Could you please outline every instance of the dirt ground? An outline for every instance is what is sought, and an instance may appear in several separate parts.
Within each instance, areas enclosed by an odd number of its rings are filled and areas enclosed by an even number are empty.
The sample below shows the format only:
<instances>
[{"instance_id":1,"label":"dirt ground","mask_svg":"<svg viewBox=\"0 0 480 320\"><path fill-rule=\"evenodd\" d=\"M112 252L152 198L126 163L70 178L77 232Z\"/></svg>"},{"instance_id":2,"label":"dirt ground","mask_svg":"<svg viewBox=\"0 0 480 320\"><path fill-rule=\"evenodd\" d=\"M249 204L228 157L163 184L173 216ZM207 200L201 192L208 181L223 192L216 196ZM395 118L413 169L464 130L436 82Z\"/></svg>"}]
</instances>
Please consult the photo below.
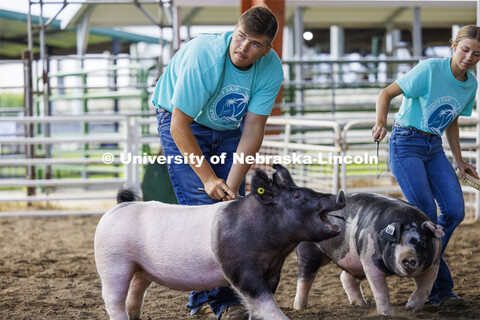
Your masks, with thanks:
<instances>
[{"instance_id":1,"label":"dirt ground","mask_svg":"<svg viewBox=\"0 0 480 320\"><path fill-rule=\"evenodd\" d=\"M95 229L101 216L72 216L68 217L26 217L0 218L0 319L30 320L37 319L108 319L101 295L101 286L95 267L93 253L93 241ZM457 293L467 301L467 306L454 308L426 306L420 312L413 314L406 312L403 308L414 287L412 279L403 279L391 276L388 281L391 292L391 299L397 319L480 319L480 223L463 223L455 232L445 256L453 272ZM377 315L371 291L365 279L362 285L366 298L370 305L363 308L350 306L339 279L340 269L332 264L322 268L312 290L309 306L308 310L298 311L291 309L295 292L297 269L295 254L291 254L284 267L276 298L283 311L292 319L389 319ZM142 315L142 319L197 319L201 317L189 317L185 306L188 294L184 292L175 292L158 285L152 285L147 293Z\"/></svg>"}]
</instances>

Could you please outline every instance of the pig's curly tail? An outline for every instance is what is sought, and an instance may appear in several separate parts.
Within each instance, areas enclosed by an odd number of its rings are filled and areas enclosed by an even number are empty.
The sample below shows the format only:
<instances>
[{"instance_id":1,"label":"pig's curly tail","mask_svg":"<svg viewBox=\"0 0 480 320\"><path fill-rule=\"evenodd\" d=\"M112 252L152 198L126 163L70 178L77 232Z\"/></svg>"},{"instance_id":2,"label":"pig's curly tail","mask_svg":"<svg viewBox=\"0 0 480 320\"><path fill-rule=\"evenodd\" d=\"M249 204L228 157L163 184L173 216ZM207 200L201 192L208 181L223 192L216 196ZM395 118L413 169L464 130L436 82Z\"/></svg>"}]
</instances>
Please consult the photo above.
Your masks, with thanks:
<instances>
[{"instance_id":1,"label":"pig's curly tail","mask_svg":"<svg viewBox=\"0 0 480 320\"><path fill-rule=\"evenodd\" d=\"M116 197L117 203L117 204L125 202L129 202L138 201L141 199L132 187L127 187L123 186L118 192Z\"/></svg>"}]
</instances>

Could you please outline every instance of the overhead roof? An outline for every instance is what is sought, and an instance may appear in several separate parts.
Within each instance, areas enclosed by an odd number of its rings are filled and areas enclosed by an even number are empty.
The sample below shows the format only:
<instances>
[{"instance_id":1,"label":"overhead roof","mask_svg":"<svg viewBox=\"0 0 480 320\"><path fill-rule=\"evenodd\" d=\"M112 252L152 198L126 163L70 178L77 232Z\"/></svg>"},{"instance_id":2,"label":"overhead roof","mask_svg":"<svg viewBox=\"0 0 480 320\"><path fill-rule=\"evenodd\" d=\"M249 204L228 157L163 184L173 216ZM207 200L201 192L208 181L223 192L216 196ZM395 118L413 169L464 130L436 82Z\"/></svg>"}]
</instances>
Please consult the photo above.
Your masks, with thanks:
<instances>
[{"instance_id":1,"label":"overhead roof","mask_svg":"<svg viewBox=\"0 0 480 320\"><path fill-rule=\"evenodd\" d=\"M413 19L413 7L420 7L422 26L430 28L442 28L449 27L454 24L464 25L476 22L476 0L423 0L419 1L401 0L312 0L308 1L294 0L286 0L286 22L292 22L294 14L296 8L304 8L304 28L329 28L332 24L352 28L381 28L388 24L392 24L401 28L410 27ZM75 26L82 18L90 7L92 11L90 21L92 27L152 25L152 23L141 10L134 7L133 0L123 0L124 4L118 4L121 0L117 0L115 4L100 3L96 4L83 4L77 12L71 19L62 23L62 27L68 27ZM173 0L174 5L180 7L181 17L181 24L186 25L234 25L239 17L241 0L217 0L209 1L187 0ZM155 4L147 0L136 0L137 3L159 22L161 3Z\"/></svg>"},{"instance_id":2,"label":"overhead roof","mask_svg":"<svg viewBox=\"0 0 480 320\"><path fill-rule=\"evenodd\" d=\"M20 58L21 52L28 49L27 31L28 31L27 21L28 17L27 14L4 10L0 9L0 59L16 59ZM134 42L159 43L158 38L120 31L109 28L92 27L90 30L90 35L88 39L88 44L91 49L96 52L100 52L112 49L111 43L113 38L118 38L126 47L130 43ZM76 52L76 32L75 28L61 29L61 22L58 20L54 20L47 29L45 39L47 50L50 54L71 54ZM34 53L38 53L38 30L34 37ZM32 16L32 24L38 25L40 21L39 16Z\"/></svg>"},{"instance_id":3,"label":"overhead roof","mask_svg":"<svg viewBox=\"0 0 480 320\"><path fill-rule=\"evenodd\" d=\"M425 0L417 1L399 0L286 0L285 20L287 25L292 23L296 8L304 8L303 20L305 29L329 28L332 24L349 28L377 28L394 27L408 29L412 27L414 7L420 7L421 24L423 28L449 28L453 25L476 24L476 0ZM88 39L89 52L100 52L111 49L112 38L120 38L126 48L130 42L158 43L158 38L114 30L113 27L134 26L153 26L152 22L142 10L146 12L159 23L164 13L161 8L161 3L169 2L164 0L115 0L115 5L109 0L101 0L93 4L93 0L85 0L84 4L78 5L78 11L66 19L53 21L47 30L46 43L48 52L52 54L67 54L76 52L76 41L75 28L83 19L85 14L89 12L90 35ZM173 4L180 8L181 25L234 25L240 13L241 0L212 0L208 1L190 0L173 0ZM25 14L0 9L0 58L18 58L21 51L27 48L27 15ZM34 38L34 50L38 52L38 31ZM39 17L33 15L33 23L38 25ZM44 6L48 6L48 2L44 2ZM164 17L163 22L168 23Z\"/></svg>"}]
</instances>

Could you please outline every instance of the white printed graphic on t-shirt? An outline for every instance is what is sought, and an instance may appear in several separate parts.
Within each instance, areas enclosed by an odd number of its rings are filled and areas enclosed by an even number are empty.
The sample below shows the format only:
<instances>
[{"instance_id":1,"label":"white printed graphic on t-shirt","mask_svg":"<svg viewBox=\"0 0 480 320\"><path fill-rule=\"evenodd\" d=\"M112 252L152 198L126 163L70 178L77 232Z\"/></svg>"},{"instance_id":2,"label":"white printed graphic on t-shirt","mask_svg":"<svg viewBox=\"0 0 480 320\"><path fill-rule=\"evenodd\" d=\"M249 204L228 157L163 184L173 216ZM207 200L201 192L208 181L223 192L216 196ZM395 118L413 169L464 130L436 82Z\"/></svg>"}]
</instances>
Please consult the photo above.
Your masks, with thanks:
<instances>
[{"instance_id":1,"label":"white printed graphic on t-shirt","mask_svg":"<svg viewBox=\"0 0 480 320\"><path fill-rule=\"evenodd\" d=\"M436 100L425 109L422 120L422 127L428 128L430 132L437 135L441 135L441 134L450 123L458 116L461 111L461 107L458 101L454 98L449 96L445 96Z\"/></svg>"},{"instance_id":2,"label":"white printed graphic on t-shirt","mask_svg":"<svg viewBox=\"0 0 480 320\"><path fill-rule=\"evenodd\" d=\"M208 109L208 116L211 121L217 125L222 126L228 125L234 122L238 122L244 114L248 106L250 96L249 95L250 89L234 85L229 85L220 90L220 91L216 98Z\"/></svg>"}]
</instances>

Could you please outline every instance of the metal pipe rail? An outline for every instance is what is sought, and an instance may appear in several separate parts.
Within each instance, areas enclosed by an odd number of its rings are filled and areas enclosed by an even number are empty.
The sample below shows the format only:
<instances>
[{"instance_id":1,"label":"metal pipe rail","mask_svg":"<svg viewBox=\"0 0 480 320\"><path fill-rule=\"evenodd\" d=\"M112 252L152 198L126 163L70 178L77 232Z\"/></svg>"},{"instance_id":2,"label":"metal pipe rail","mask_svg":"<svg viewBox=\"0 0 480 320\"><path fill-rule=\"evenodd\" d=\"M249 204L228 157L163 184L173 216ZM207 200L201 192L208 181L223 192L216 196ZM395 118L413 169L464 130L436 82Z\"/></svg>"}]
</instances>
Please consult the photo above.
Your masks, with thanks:
<instances>
[{"instance_id":1,"label":"metal pipe rail","mask_svg":"<svg viewBox=\"0 0 480 320\"><path fill-rule=\"evenodd\" d=\"M35 123L46 124L85 123L122 123L125 131L121 133L105 134L91 134L84 136L73 136L67 137L63 136L45 137L15 137L11 139L2 141L2 145L52 145L70 143L78 143L82 144L89 143L119 143L123 145L121 152L130 153L137 144L139 133L133 131L139 129L135 124L135 120L125 116L115 115L100 115L98 116L87 116L65 117L61 116L41 117L0 117L0 123L13 122L21 124ZM87 187L96 186L117 188L125 183L139 185L138 178L135 174L134 165L122 163L117 157L106 163L102 157L83 157L77 158L36 158L32 159L26 158L17 159L1 157L0 162L0 167L38 166L43 165L47 166L56 165L89 165L93 164L114 165L123 165L123 178L86 178L64 179L0 179L0 187L69 187ZM44 201L55 200L57 197L45 196L24 196L21 201ZM80 194L70 198L84 199L86 195ZM9 201L20 200L19 197ZM87 199L92 197L88 194Z\"/></svg>"},{"instance_id":2,"label":"metal pipe rail","mask_svg":"<svg viewBox=\"0 0 480 320\"><path fill-rule=\"evenodd\" d=\"M104 164L104 161L100 158L52 158L44 159L46 158L40 159L36 158L34 159L0 159L0 167L5 166L27 166L36 165L34 166L41 165L83 165L100 164ZM122 164L119 159L115 159L111 164Z\"/></svg>"},{"instance_id":3,"label":"metal pipe rail","mask_svg":"<svg viewBox=\"0 0 480 320\"><path fill-rule=\"evenodd\" d=\"M51 89L63 89L61 90L68 89L75 89L94 90L104 90L106 86L96 86L80 85L72 86L58 85L56 86L51 86ZM121 85L123 86L113 85L109 86L108 89L117 90L122 89L147 89L151 88L151 86L146 84L142 85L140 84L136 84L138 85L131 85L127 86Z\"/></svg>"},{"instance_id":4,"label":"metal pipe rail","mask_svg":"<svg viewBox=\"0 0 480 320\"><path fill-rule=\"evenodd\" d=\"M162 3L162 1L154 0L149 0L145 1L139 0L128 0L124 1L118 0L109 0L101 2L97 0L66 0L64 1L53 1L43 2L43 4L57 4L57 5L66 3L67 1L67 4L93 4L97 5L102 4L102 5L113 4L125 4L132 5L136 3L134 2L137 2L141 4L154 4L158 5ZM42 4L42 0L30 0L32 5L33 4Z\"/></svg>"},{"instance_id":5,"label":"metal pipe rail","mask_svg":"<svg viewBox=\"0 0 480 320\"><path fill-rule=\"evenodd\" d=\"M0 90L7 89L22 89L24 88L23 84L22 86L18 85L17 86L13 85L12 86L4 85L0 87Z\"/></svg>"},{"instance_id":6,"label":"metal pipe rail","mask_svg":"<svg viewBox=\"0 0 480 320\"><path fill-rule=\"evenodd\" d=\"M34 196L10 196L10 194L8 198L0 198L0 203L23 202L27 202L60 201L69 201L78 200L82 201L87 200L102 200L107 198L107 195L89 194L80 196L76 195L56 195ZM108 195L108 198L112 198L112 195ZM4 216L3 211L0 216Z\"/></svg>"},{"instance_id":7,"label":"metal pipe rail","mask_svg":"<svg viewBox=\"0 0 480 320\"><path fill-rule=\"evenodd\" d=\"M125 140L121 135L106 137L95 135L90 134L89 136L83 136L61 137L48 137L18 138L4 141L3 144L7 145L18 145L41 144L49 144L74 143L91 143L95 142L98 143L113 143L124 142Z\"/></svg>"},{"instance_id":8,"label":"metal pipe rail","mask_svg":"<svg viewBox=\"0 0 480 320\"><path fill-rule=\"evenodd\" d=\"M286 64L308 64L331 63L366 63L364 64L373 63L416 63L420 60L426 58L424 57L397 58L393 57L387 57L385 58L380 58L376 59L372 58L350 59L346 58L334 59L301 59L295 58L283 59L282 62Z\"/></svg>"},{"instance_id":9,"label":"metal pipe rail","mask_svg":"<svg viewBox=\"0 0 480 320\"><path fill-rule=\"evenodd\" d=\"M109 115L68 117L0 117L0 126L3 122L30 123L108 123L117 122L122 124L122 132L114 135L103 136L95 135L72 137L39 137L29 138L19 137L1 143L6 144L55 144L76 142L80 143L111 142L124 144L120 150L116 150L117 156L111 163L123 167L124 178L46 179L31 180L21 179L0 179L0 187L40 187L105 186L114 188L126 183L139 188L141 183L140 165L120 162L118 152L141 156L142 144L161 144L158 136L152 134L142 135L140 129L146 125L157 126L152 114L147 117ZM374 154L375 143L366 144L372 139L368 132L375 122L374 118L348 121L344 119L327 121L322 120L299 119L291 117L270 117L266 123L282 134L266 135L262 145L262 150L273 149L273 154L290 155L298 150L298 154L312 155L327 152L340 157L352 156L364 150ZM385 185L371 184L373 176L360 167L350 168L347 172L347 164L343 162L326 167L321 165L304 167L293 165L292 172L298 182L313 183L318 172L321 183L332 181L331 192L337 193L341 187L344 191L357 192L401 193L400 187L390 181ZM0 167L17 166L61 165L77 165L102 164L103 160L98 157L92 158L81 156L76 158L53 158L15 159L4 157L0 158ZM57 195L59 194L18 197L20 196L9 197L8 201L38 201L86 199L102 198L102 196L85 193L75 195ZM347 187L347 178L362 179L369 182L367 186L360 187L356 185ZM460 118L460 124L468 126L477 124L477 118ZM318 130L320 133L305 134L292 132L297 129ZM386 158L386 143L381 143L381 156ZM381 175L382 179L390 179L394 176L387 172ZM466 194L473 194L472 188L461 187ZM473 207L479 212L475 205L466 199L467 208ZM465 151L465 158L474 155L472 151ZM470 134L464 135L462 130L461 137L474 138ZM388 119L389 126L394 121L391 115ZM478 148L477 143L468 146ZM364 127L359 132L352 131ZM8 200L0 198L0 203Z\"/></svg>"},{"instance_id":10,"label":"metal pipe rail","mask_svg":"<svg viewBox=\"0 0 480 320\"><path fill-rule=\"evenodd\" d=\"M338 153L342 150L339 147L315 145L302 143L296 143L281 141L276 141L265 139L262 145L263 147L282 148L292 149L305 151L326 152Z\"/></svg>"},{"instance_id":11,"label":"metal pipe rail","mask_svg":"<svg viewBox=\"0 0 480 320\"><path fill-rule=\"evenodd\" d=\"M95 186L93 185L102 186L114 186L118 187L127 181L122 178L103 178L101 179L38 179L34 180L16 179L0 179L0 187L41 187L64 186Z\"/></svg>"},{"instance_id":12,"label":"metal pipe rail","mask_svg":"<svg viewBox=\"0 0 480 320\"><path fill-rule=\"evenodd\" d=\"M92 70L87 71L81 70L69 72L64 72L52 73L48 74L49 79L50 78L60 78L72 76L93 75L98 75L98 74L102 75L114 72L123 71L130 71L132 70L137 71L140 67L139 65L131 64L127 66L111 66L104 68L99 68Z\"/></svg>"},{"instance_id":13,"label":"metal pipe rail","mask_svg":"<svg viewBox=\"0 0 480 320\"><path fill-rule=\"evenodd\" d=\"M158 56L144 57L132 57L128 54L124 54L110 55L98 54L91 53L83 55L53 55L48 58L51 60L96 60L100 59L105 60L124 60L126 59L134 61L152 60L157 61L159 57Z\"/></svg>"},{"instance_id":14,"label":"metal pipe rail","mask_svg":"<svg viewBox=\"0 0 480 320\"><path fill-rule=\"evenodd\" d=\"M334 121L311 120L290 118L286 117L269 117L267 121L267 125L280 126L284 126L283 142L269 140L269 136L266 135L262 144L263 147L270 147L283 148L283 154L286 155L288 151L294 149L298 150L324 152L331 152L336 155L339 155L341 151L341 129L340 124ZM322 129L329 129L333 130L333 146L323 146L301 143L294 143L290 141L292 138L292 128L293 126L305 128L308 127ZM335 162L333 165L332 188L332 193L337 193L339 190L339 166Z\"/></svg>"},{"instance_id":15,"label":"metal pipe rail","mask_svg":"<svg viewBox=\"0 0 480 320\"><path fill-rule=\"evenodd\" d=\"M7 212L1 212L0 217L28 217L32 216L37 217L63 217L76 215L77 216L101 215L105 213L104 211L94 210L57 210L53 211L49 210L38 210L34 211L27 211L19 212L21 211Z\"/></svg>"},{"instance_id":16,"label":"metal pipe rail","mask_svg":"<svg viewBox=\"0 0 480 320\"><path fill-rule=\"evenodd\" d=\"M106 122L118 122L127 120L127 116L117 115L91 115L89 116L80 115L76 116L59 116L37 117L24 117L20 118L8 117L0 117L0 122L11 122L13 121L19 123L54 123L77 122L93 122L97 123Z\"/></svg>"}]
</instances>

